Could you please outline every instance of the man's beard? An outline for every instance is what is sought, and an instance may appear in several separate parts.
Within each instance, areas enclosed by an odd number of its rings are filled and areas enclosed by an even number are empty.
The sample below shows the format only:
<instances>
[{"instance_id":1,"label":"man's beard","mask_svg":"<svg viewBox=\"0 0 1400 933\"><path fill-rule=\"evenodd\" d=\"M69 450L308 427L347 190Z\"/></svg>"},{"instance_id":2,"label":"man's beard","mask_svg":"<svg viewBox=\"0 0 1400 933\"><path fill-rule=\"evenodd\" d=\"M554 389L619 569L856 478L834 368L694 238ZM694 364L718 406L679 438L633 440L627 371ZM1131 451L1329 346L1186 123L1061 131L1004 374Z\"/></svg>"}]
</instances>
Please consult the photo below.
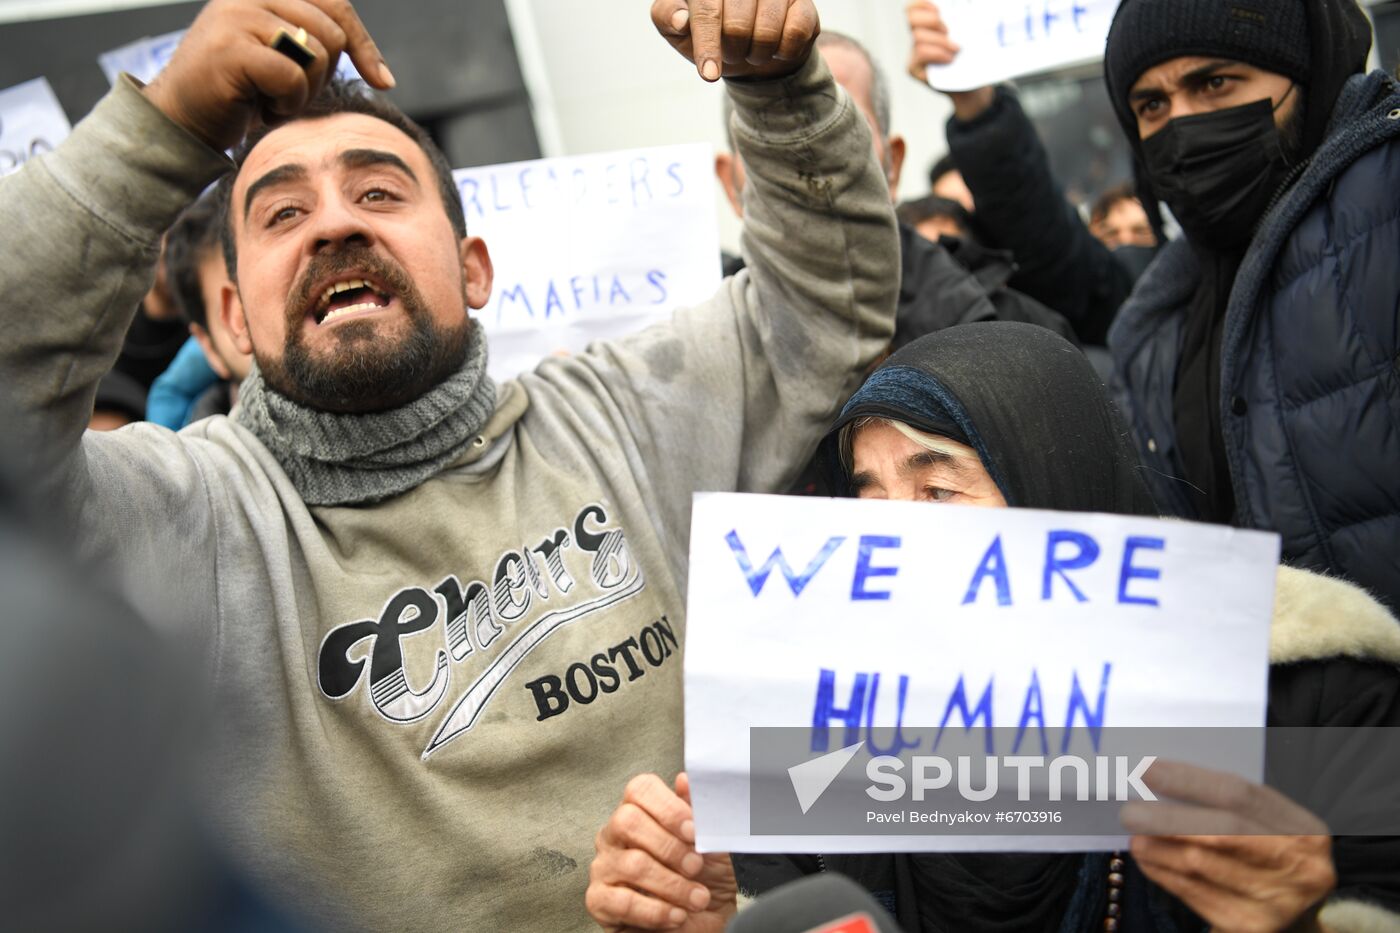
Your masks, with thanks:
<instances>
[{"instance_id":1,"label":"man's beard","mask_svg":"<svg viewBox=\"0 0 1400 933\"><path fill-rule=\"evenodd\" d=\"M372 413L398 408L423 396L463 366L472 324L466 313L465 297L460 326L445 327L436 321L406 273L397 265L365 247L352 247L315 257L286 303L288 334L281 360L257 359L258 365L266 385L305 407L338 413ZM390 340L380 335L376 320L352 320L334 326L335 348L314 356L305 344L305 317L314 283L341 273L358 272L377 280L390 289L405 311L409 333Z\"/></svg>"}]
</instances>

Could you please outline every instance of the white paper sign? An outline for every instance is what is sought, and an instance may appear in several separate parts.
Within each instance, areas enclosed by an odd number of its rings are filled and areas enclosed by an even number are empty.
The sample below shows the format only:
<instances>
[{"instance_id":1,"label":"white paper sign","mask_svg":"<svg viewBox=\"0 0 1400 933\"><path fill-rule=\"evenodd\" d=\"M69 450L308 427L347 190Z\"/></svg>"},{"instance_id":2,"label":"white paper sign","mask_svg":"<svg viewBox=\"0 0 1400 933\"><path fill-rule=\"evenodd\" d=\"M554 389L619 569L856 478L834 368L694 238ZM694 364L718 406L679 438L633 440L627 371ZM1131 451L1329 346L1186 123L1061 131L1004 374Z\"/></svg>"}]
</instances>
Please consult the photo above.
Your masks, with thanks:
<instances>
[{"instance_id":1,"label":"white paper sign","mask_svg":"<svg viewBox=\"0 0 1400 933\"><path fill-rule=\"evenodd\" d=\"M160 36L143 38L100 55L98 61L109 82L114 84L121 73L126 71L145 84L151 82L170 60L186 30L177 30ZM346 80L356 80L360 77L347 56L342 55L337 64L337 75Z\"/></svg>"},{"instance_id":2,"label":"white paper sign","mask_svg":"<svg viewBox=\"0 0 1400 933\"><path fill-rule=\"evenodd\" d=\"M102 54L98 58L99 64L110 83L115 83L121 72L127 72L143 83L151 82L169 61L186 30L178 30L160 36L141 39Z\"/></svg>"},{"instance_id":3,"label":"white paper sign","mask_svg":"<svg viewBox=\"0 0 1400 933\"><path fill-rule=\"evenodd\" d=\"M0 177L16 171L30 158L50 151L69 135L71 128L66 115L47 80L41 77L0 91Z\"/></svg>"},{"instance_id":4,"label":"white paper sign","mask_svg":"<svg viewBox=\"0 0 1400 933\"><path fill-rule=\"evenodd\" d=\"M721 281L718 223L712 187L713 151L708 145L685 145L532 161L456 171L469 233L484 238L494 263L494 289L488 306L476 313L490 337L490 371L496 379L510 378L532 368L545 357L558 351L579 352L595 340L612 339L668 319L673 310L710 297Z\"/></svg>"},{"instance_id":5,"label":"white paper sign","mask_svg":"<svg viewBox=\"0 0 1400 933\"><path fill-rule=\"evenodd\" d=\"M809 732L815 749L834 751L867 739L873 727L937 728L961 693L970 707L985 696L994 726L1016 728L1034 699L1051 725L1075 721L1102 727L1262 727L1265 721L1269 635L1279 543L1276 535L1142 518L872 501L704 494L694 500L685 655L685 742L699 844L703 851L843 853L847 851L1099 850L1122 839L1012 836L762 835L750 833L750 727L798 727ZM1262 771L1262 739L1234 772L1258 782Z\"/></svg>"},{"instance_id":6,"label":"white paper sign","mask_svg":"<svg viewBox=\"0 0 1400 933\"><path fill-rule=\"evenodd\" d=\"M1102 59L1110 25L1120 0L939 0L938 4L950 38L962 48L952 64L927 68L929 84L945 91L965 91L1032 74Z\"/></svg>"}]
</instances>

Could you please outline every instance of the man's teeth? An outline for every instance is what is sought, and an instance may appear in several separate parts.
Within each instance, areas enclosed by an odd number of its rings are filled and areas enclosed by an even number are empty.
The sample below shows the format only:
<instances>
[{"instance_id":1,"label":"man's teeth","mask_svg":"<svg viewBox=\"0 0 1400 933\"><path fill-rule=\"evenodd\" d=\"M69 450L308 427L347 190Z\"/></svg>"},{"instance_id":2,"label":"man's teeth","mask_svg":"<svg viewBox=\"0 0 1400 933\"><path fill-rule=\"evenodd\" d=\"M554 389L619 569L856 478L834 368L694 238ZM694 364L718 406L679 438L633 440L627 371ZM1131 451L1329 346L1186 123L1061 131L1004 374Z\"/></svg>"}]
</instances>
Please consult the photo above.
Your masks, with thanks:
<instances>
[{"instance_id":1,"label":"man's teeth","mask_svg":"<svg viewBox=\"0 0 1400 933\"><path fill-rule=\"evenodd\" d=\"M356 304L336 309L328 313L320 322L323 325L332 321L342 316L356 312L368 310L379 310L382 306L376 302L371 301Z\"/></svg>"},{"instance_id":2,"label":"man's teeth","mask_svg":"<svg viewBox=\"0 0 1400 933\"><path fill-rule=\"evenodd\" d=\"M360 279L352 279L333 284L325 289L320 299L320 307L325 307L336 294L358 288L373 288L370 282Z\"/></svg>"}]
</instances>

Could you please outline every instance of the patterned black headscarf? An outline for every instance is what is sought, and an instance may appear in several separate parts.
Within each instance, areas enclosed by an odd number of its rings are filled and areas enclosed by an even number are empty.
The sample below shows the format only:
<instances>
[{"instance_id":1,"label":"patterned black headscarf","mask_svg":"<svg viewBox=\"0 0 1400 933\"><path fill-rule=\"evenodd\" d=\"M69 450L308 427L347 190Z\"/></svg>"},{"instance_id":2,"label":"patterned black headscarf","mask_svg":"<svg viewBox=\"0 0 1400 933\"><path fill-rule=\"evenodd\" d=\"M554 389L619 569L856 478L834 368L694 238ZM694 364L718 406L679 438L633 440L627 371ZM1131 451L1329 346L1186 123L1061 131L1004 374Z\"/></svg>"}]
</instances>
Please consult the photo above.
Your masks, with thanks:
<instances>
[{"instance_id":1,"label":"patterned black headscarf","mask_svg":"<svg viewBox=\"0 0 1400 933\"><path fill-rule=\"evenodd\" d=\"M888 418L972 446L1011 507L1137 515L1158 515L1142 477L1140 464L1125 425L1090 363L1079 350L1053 332L1030 324L989 322L956 326L919 338L890 357L850 399L824 441L828 462L840 471L837 446L841 429L863 417ZM848 489L846 476L835 488Z\"/></svg>"}]
</instances>

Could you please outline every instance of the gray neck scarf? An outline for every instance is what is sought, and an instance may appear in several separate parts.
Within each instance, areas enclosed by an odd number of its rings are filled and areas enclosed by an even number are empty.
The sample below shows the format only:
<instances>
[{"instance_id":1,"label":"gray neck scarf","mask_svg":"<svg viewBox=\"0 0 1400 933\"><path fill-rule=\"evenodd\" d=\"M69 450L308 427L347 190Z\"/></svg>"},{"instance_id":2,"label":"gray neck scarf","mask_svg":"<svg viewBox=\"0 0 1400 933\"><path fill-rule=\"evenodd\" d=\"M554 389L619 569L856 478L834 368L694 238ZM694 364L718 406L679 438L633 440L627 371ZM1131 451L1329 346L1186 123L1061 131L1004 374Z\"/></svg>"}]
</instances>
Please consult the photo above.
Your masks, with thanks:
<instances>
[{"instance_id":1,"label":"gray neck scarf","mask_svg":"<svg viewBox=\"0 0 1400 933\"><path fill-rule=\"evenodd\" d=\"M320 411L298 404L265 384L255 364L241 388L235 420L254 434L274 455L308 506L363 505L382 501L412 489L437 474L463 454L494 411L497 387L486 372L487 347L481 326L473 325L463 368L417 400L394 410L365 414L339 414Z\"/></svg>"}]
</instances>

